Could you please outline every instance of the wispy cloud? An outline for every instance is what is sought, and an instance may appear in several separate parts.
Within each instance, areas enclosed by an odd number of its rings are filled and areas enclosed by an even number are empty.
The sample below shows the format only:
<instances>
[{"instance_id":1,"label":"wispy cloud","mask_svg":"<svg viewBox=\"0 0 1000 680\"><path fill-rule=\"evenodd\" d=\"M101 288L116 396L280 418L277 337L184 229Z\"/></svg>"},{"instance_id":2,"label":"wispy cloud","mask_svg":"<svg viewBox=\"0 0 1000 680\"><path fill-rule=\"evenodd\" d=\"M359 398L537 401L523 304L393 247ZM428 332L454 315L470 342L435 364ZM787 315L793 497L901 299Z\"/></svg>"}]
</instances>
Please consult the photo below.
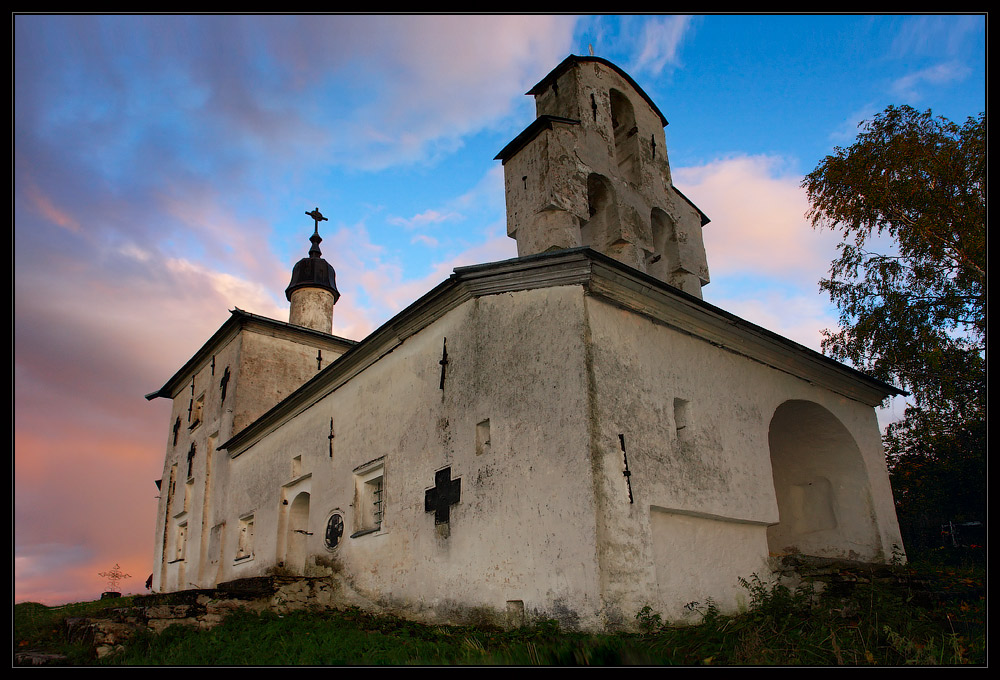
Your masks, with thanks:
<instances>
[{"instance_id":1,"label":"wispy cloud","mask_svg":"<svg viewBox=\"0 0 1000 680\"><path fill-rule=\"evenodd\" d=\"M968 49L972 37L985 31L985 15L922 15L903 19L899 29L890 46L889 55L896 58L945 54L955 56L962 54Z\"/></svg>"},{"instance_id":2,"label":"wispy cloud","mask_svg":"<svg viewBox=\"0 0 1000 680\"><path fill-rule=\"evenodd\" d=\"M949 62L935 65L909 74L894 81L890 87L890 92L898 98L913 101L919 101L923 95L922 89L928 86L935 87L946 85L964 80L971 74L971 69L958 62Z\"/></svg>"},{"instance_id":3,"label":"wispy cloud","mask_svg":"<svg viewBox=\"0 0 1000 680\"><path fill-rule=\"evenodd\" d=\"M378 291L380 298L387 309L397 312L414 301L450 276L454 268L463 266L503 260L517 257L515 240L503 235L494 237L463 250L455 255L436 262L430 268L429 273L420 278L404 280L398 277L391 286L376 281L366 282L366 287L371 291Z\"/></svg>"},{"instance_id":4,"label":"wispy cloud","mask_svg":"<svg viewBox=\"0 0 1000 680\"><path fill-rule=\"evenodd\" d=\"M658 75L668 66L676 66L679 62L679 50L692 25L690 15L664 17L646 20L642 26L637 52L630 70L644 72L654 76Z\"/></svg>"},{"instance_id":5,"label":"wispy cloud","mask_svg":"<svg viewBox=\"0 0 1000 680\"><path fill-rule=\"evenodd\" d=\"M821 351L822 330L837 327L837 319L835 309L812 290L775 286L775 281L762 277L751 277L740 281L735 286L732 282L722 283L711 298L711 302L740 317L816 351Z\"/></svg>"},{"instance_id":6,"label":"wispy cloud","mask_svg":"<svg viewBox=\"0 0 1000 680\"><path fill-rule=\"evenodd\" d=\"M840 126L830 133L829 138L834 144L841 145L853 143L860 131L859 127L862 122L873 119L878 112L877 108L873 105L869 104L846 117Z\"/></svg>"},{"instance_id":7,"label":"wispy cloud","mask_svg":"<svg viewBox=\"0 0 1000 680\"><path fill-rule=\"evenodd\" d=\"M438 240L425 234L417 234L410 240L411 244L415 244L419 243L430 248L436 248L439 244Z\"/></svg>"},{"instance_id":8,"label":"wispy cloud","mask_svg":"<svg viewBox=\"0 0 1000 680\"><path fill-rule=\"evenodd\" d=\"M410 218L396 217L391 217L386 220L391 224L410 230L421 228L450 221L454 221L464 219L460 213L448 210L444 211L433 209L429 209Z\"/></svg>"},{"instance_id":9,"label":"wispy cloud","mask_svg":"<svg viewBox=\"0 0 1000 680\"><path fill-rule=\"evenodd\" d=\"M81 229L79 224L75 218L62 209L58 208L48 196L44 195L40 189L32 183L29 183L26 189L27 195L34 207L44 218L57 225L72 232L79 232Z\"/></svg>"}]
</instances>

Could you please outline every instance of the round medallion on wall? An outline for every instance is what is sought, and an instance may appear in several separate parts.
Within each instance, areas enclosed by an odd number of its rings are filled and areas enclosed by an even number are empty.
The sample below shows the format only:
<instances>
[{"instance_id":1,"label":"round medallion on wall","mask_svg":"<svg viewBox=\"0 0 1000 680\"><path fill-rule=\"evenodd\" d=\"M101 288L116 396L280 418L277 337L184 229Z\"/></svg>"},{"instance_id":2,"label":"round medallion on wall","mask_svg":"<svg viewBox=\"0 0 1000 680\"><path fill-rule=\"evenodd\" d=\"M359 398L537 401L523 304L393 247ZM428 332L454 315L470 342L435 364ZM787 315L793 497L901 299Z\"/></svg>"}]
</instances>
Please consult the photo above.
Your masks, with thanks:
<instances>
[{"instance_id":1,"label":"round medallion on wall","mask_svg":"<svg viewBox=\"0 0 1000 680\"><path fill-rule=\"evenodd\" d=\"M344 525L342 516L338 513L334 513L329 518L326 526L325 537L325 543L327 548L332 550L338 546L343 535Z\"/></svg>"}]
</instances>

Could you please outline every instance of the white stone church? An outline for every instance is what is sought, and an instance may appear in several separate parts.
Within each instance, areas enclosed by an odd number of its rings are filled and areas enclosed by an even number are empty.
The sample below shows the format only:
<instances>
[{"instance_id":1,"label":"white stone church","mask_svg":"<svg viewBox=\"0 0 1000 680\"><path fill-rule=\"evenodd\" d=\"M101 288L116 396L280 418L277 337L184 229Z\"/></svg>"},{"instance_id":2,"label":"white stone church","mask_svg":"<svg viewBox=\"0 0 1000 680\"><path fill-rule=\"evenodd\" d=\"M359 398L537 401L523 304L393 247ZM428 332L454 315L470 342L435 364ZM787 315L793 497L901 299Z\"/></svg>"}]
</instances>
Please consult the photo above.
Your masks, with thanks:
<instances>
[{"instance_id":1,"label":"white stone church","mask_svg":"<svg viewBox=\"0 0 1000 680\"><path fill-rule=\"evenodd\" d=\"M683 619L686 604L711 598L725 611L746 599L737 579L769 574L769 556L791 553L885 563L902 546L874 408L898 390L703 301L700 289L710 281L701 231L709 221L671 182L661 111L626 73L603 58L570 56L527 93L535 97L538 118L497 155L505 168L508 234L517 241L518 258L463 268L358 342L331 335L337 291L333 267L321 256L318 210L310 255L296 264L286 294L291 303L288 323L238 310L164 386L146 397L172 399L156 531L153 590L165 593L276 573L330 577L384 609L423 620L460 622L467 612L491 612L518 622L552 617L569 627L594 630L627 625L646 604L670 619Z\"/></svg>"}]
</instances>

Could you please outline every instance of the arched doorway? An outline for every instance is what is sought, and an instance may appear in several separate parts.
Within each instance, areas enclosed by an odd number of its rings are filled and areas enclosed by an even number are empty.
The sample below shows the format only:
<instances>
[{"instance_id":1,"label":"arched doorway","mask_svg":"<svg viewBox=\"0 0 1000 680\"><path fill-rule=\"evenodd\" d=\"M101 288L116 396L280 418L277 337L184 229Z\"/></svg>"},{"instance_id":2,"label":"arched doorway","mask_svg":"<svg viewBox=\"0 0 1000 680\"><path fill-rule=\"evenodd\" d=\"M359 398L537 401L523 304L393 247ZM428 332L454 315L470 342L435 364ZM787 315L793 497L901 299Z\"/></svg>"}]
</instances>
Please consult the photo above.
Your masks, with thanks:
<instances>
[{"instance_id":1,"label":"arched doorway","mask_svg":"<svg viewBox=\"0 0 1000 680\"><path fill-rule=\"evenodd\" d=\"M306 492L300 492L293 500L288 508L285 567L294 574L304 575L307 547L310 494Z\"/></svg>"},{"instance_id":2,"label":"arched doorway","mask_svg":"<svg viewBox=\"0 0 1000 680\"><path fill-rule=\"evenodd\" d=\"M821 405L809 401L789 400L780 405L773 415L769 429L769 444L775 493L779 512L779 523L768 528L768 548L771 553L797 552L810 555L860 560L873 560L882 557L882 547L874 519L869 479L861 452L852 435L839 419Z\"/></svg>"}]
</instances>

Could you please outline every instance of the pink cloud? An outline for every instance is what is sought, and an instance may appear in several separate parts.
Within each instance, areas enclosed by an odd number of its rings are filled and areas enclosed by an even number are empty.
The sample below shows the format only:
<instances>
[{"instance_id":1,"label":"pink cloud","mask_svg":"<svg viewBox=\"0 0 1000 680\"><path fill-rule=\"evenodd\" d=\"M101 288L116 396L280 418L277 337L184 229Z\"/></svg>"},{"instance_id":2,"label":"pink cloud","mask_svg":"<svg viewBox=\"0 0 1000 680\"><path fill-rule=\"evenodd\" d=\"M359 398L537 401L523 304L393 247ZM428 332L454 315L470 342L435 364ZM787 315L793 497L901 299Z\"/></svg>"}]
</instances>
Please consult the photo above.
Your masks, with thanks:
<instances>
[{"instance_id":1,"label":"pink cloud","mask_svg":"<svg viewBox=\"0 0 1000 680\"><path fill-rule=\"evenodd\" d=\"M704 238L712 278L742 274L766 275L800 285L807 285L813 288L835 255L836 235L825 231L814 230L806 218L808 203L804 190L800 188L801 176L785 172L782 159L764 156L739 156L696 167L673 169L674 183L711 218L711 223L705 227Z\"/></svg>"},{"instance_id":2,"label":"pink cloud","mask_svg":"<svg viewBox=\"0 0 1000 680\"><path fill-rule=\"evenodd\" d=\"M29 182L26 188L26 192L28 197L37 211L46 219L55 224L71 232L80 232L80 226L78 222L65 211L55 206L51 199L45 195L34 183Z\"/></svg>"},{"instance_id":3,"label":"pink cloud","mask_svg":"<svg viewBox=\"0 0 1000 680\"><path fill-rule=\"evenodd\" d=\"M15 601L39 601L50 605L97 598L104 587L97 573L117 563L134 576L142 575L134 591L138 591L150 569L157 491L153 481L161 476L162 452L151 449L149 443L127 438L119 440L77 423L52 432L21 434L16 441L17 458L15 472L17 521L15 531ZM164 413L158 413L156 420L165 419ZM144 418L148 425L154 418Z\"/></svg>"},{"instance_id":4,"label":"pink cloud","mask_svg":"<svg viewBox=\"0 0 1000 680\"><path fill-rule=\"evenodd\" d=\"M138 591L150 569L157 491L152 481L161 477L169 405L161 401L147 402L142 396L160 387L228 317L227 310L235 306L278 318L287 318L287 309L276 304L271 291L232 275L129 244L75 261L72 267L56 268L64 276L50 277L51 268L22 268L17 272L15 341L15 597L55 604L68 599L93 599L104 589L96 573L118 562L138 579Z\"/></svg>"}]
</instances>

